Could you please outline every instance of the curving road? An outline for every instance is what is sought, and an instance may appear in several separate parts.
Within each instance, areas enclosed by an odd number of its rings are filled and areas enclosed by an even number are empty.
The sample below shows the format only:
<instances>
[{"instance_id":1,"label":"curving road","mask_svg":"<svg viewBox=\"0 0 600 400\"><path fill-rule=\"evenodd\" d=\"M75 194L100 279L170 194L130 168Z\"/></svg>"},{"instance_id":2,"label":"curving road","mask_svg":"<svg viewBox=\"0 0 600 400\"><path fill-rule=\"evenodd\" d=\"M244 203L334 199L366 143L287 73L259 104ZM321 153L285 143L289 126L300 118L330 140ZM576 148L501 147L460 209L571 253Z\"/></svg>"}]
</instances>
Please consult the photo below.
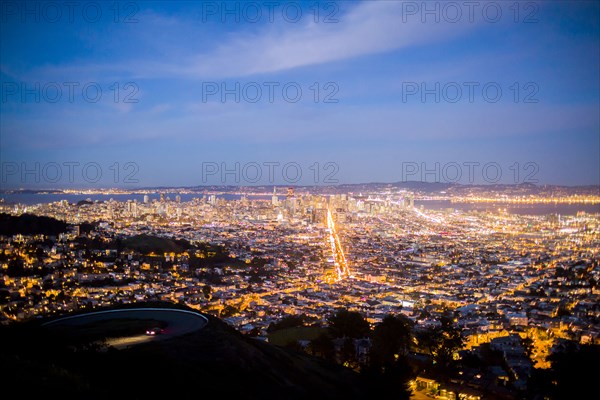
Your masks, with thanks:
<instances>
[{"instance_id":1,"label":"curving road","mask_svg":"<svg viewBox=\"0 0 600 400\"><path fill-rule=\"evenodd\" d=\"M202 329L208 323L208 319L200 313L185 310L158 308L135 308L133 309L113 310L101 311L66 317L51 321L43 324L42 326L57 328L73 328L100 321L119 319L152 319L165 322L167 325L162 334L154 336L150 336L143 333L133 336L114 338L107 340L108 345L118 348L123 348L152 341L162 340L181 335Z\"/></svg>"}]
</instances>

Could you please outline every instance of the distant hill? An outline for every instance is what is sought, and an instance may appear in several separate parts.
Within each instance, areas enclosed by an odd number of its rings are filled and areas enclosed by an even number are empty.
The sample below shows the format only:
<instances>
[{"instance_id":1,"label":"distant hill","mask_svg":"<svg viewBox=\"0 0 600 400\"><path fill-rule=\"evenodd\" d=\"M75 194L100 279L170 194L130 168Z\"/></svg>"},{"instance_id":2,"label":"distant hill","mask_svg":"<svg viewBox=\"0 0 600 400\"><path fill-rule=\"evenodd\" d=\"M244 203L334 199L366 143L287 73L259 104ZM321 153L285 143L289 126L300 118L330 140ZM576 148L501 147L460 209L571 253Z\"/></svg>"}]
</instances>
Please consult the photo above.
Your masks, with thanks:
<instances>
[{"instance_id":1,"label":"distant hill","mask_svg":"<svg viewBox=\"0 0 600 400\"><path fill-rule=\"evenodd\" d=\"M5 381L27 393L27 397L49 397L99 399L115 398L134 399L162 398L195 399L204 397L208 392L217 393L220 399L363 399L368 397L357 374L348 369L315 358L244 336L215 317L207 316L210 322L201 330L186 335L140 345L124 350L111 349L107 351L83 350L75 351L60 339L47 334L38 321L0 328L0 373Z\"/></svg>"},{"instance_id":2,"label":"distant hill","mask_svg":"<svg viewBox=\"0 0 600 400\"><path fill-rule=\"evenodd\" d=\"M37 234L52 235L56 236L60 233L66 232L68 225L67 223L50 217L41 216L37 216L30 214L25 214L18 216L14 216L4 213L0 213L0 235L10 236L18 234L27 235L35 235Z\"/></svg>"},{"instance_id":3,"label":"distant hill","mask_svg":"<svg viewBox=\"0 0 600 400\"><path fill-rule=\"evenodd\" d=\"M129 193L139 193L140 191L156 193L179 193L183 192L196 194L200 197L212 193L225 193L238 194L242 192L248 194L260 194L271 193L275 190L278 196L284 196L287 188L294 188L298 193L307 192L314 194L359 193L382 192L398 190L404 190L416 192L423 194L438 194L443 191L451 195L466 195L477 192L496 192L511 195L600 195L600 185L577 185L573 186L526 183L502 184L498 183L474 184L447 182L410 181L345 183L326 185L296 185L292 184L274 185L252 185L248 186L214 185L142 187L133 189ZM0 190L0 193L15 194L70 194L62 190ZM92 204L88 201L83 200L76 205Z\"/></svg>"},{"instance_id":4,"label":"distant hill","mask_svg":"<svg viewBox=\"0 0 600 400\"><path fill-rule=\"evenodd\" d=\"M495 192L513 195L554 195L558 194L567 195L577 194L584 195L600 195L600 185L592 185L569 186L561 185L543 185L531 183L499 184L469 184L445 182L409 181L391 182L344 183L333 185L282 185L234 186L228 185L214 186L209 185L201 186L145 188L145 190L166 191L179 191L184 190L204 194L213 191L225 193L237 193L241 190L246 193L272 193L275 188L279 196L283 195L284 186L291 187L300 192L305 191L315 194L321 193L325 194L344 193L360 193L379 192L393 190L404 190L418 192L424 194L438 194L443 191L453 195L467 195L474 192Z\"/></svg>"}]
</instances>

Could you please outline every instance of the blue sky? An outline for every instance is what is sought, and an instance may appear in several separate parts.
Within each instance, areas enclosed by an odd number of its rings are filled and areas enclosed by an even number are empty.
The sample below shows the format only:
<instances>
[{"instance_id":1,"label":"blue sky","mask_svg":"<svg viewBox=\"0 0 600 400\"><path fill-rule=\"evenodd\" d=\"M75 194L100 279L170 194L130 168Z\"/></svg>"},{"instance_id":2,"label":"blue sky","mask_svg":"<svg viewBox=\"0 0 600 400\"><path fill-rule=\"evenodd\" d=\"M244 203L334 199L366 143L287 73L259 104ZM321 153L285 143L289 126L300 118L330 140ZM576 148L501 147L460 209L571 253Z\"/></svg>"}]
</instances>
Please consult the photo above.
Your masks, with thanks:
<instances>
[{"instance_id":1,"label":"blue sky","mask_svg":"<svg viewBox=\"0 0 600 400\"><path fill-rule=\"evenodd\" d=\"M0 150L3 187L137 186L220 184L313 184L433 180L469 183L469 171L475 183L520 183L524 181L567 185L600 184L600 8L598 2L501 2L477 2L472 10L463 2L416 2L385 1L295 2L126 2L75 2L71 9L62 2L7 2L0 8Z\"/></svg>"}]
</instances>

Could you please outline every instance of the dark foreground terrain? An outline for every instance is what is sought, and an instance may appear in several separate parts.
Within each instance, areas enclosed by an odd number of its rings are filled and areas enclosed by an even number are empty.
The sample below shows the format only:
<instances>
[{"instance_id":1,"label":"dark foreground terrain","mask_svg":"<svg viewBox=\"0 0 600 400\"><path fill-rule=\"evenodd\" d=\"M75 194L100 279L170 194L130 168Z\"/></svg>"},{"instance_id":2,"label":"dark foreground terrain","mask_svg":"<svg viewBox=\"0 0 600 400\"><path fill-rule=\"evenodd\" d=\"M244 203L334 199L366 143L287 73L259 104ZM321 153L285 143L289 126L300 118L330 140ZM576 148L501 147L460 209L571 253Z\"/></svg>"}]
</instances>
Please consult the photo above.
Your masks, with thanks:
<instances>
[{"instance_id":1,"label":"dark foreground terrain","mask_svg":"<svg viewBox=\"0 0 600 400\"><path fill-rule=\"evenodd\" d=\"M91 344L89 335L80 340L71 332L54 332L40 325L45 321L34 321L0 328L0 371L5 389L10 388L9 392L23 394L27 398L59 396L63 398L112 399L202 398L211 393L218 393L218 398L265 399L340 399L367 398L366 391L358 375L347 369L298 353L244 336L216 318L208 316L210 322L201 330L184 335L118 350Z\"/></svg>"}]
</instances>

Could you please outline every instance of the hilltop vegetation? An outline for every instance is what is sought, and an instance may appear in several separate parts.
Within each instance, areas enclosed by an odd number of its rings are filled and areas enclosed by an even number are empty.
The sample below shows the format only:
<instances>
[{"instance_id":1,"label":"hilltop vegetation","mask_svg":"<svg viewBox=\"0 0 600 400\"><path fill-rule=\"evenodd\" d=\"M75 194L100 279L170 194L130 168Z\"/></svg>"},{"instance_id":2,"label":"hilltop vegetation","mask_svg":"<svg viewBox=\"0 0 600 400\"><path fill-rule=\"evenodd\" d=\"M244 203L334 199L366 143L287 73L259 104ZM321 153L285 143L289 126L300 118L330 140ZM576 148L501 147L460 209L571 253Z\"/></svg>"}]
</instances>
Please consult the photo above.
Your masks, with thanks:
<instances>
[{"instance_id":1,"label":"hilltop vegetation","mask_svg":"<svg viewBox=\"0 0 600 400\"><path fill-rule=\"evenodd\" d=\"M0 235L10 236L19 234L26 235L35 235L39 234L56 236L60 233L66 232L68 225L67 223L50 217L41 216L37 216L30 214L25 214L18 216L14 216L4 213L0 213Z\"/></svg>"}]
</instances>

